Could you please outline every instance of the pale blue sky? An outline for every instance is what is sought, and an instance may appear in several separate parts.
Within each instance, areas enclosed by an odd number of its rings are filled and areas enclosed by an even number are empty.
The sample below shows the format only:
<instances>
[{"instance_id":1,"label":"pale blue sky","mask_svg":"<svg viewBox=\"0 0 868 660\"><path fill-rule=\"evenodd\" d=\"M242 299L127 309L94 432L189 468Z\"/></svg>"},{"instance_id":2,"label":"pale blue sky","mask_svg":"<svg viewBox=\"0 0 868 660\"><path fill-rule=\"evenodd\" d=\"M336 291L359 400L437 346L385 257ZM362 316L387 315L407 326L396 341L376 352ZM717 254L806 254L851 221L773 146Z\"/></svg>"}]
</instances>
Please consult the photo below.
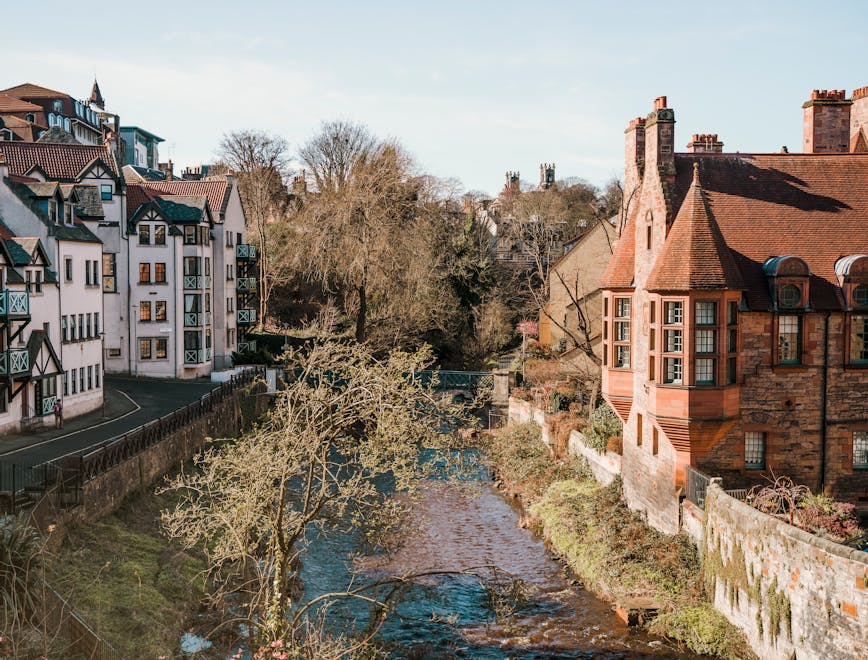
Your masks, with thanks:
<instances>
[{"instance_id":1,"label":"pale blue sky","mask_svg":"<svg viewBox=\"0 0 868 660\"><path fill-rule=\"evenodd\" d=\"M313 134L323 119L343 118L366 123L376 134L399 138L427 172L460 178L466 188L498 192L506 170L520 170L523 180L536 183L540 162L556 162L558 177L579 176L599 185L623 170L623 129L630 118L649 113L653 97L666 94L676 113L676 144L682 150L692 133L719 132L727 151L801 150L801 104L814 88L852 88L868 85L864 35L868 3L835 1L619 2L385 2L162 1L135 3L80 3L49 1L35 9L20 1L4 8L0 88L27 81L86 97L95 71L110 109L120 115L123 124L138 125L167 139L160 152L182 166L211 161L222 133L237 129L266 129L285 136L294 149Z\"/></svg>"}]
</instances>

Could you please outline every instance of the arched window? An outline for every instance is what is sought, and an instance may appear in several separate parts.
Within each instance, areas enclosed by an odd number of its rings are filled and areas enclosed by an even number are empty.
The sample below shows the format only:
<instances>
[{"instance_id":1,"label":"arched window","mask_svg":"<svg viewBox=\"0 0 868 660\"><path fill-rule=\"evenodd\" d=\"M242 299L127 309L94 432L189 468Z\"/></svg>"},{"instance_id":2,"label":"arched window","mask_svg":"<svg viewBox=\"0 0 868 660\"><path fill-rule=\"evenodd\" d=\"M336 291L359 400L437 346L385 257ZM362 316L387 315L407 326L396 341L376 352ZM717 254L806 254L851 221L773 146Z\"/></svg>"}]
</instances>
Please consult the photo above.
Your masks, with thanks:
<instances>
[{"instance_id":1,"label":"arched window","mask_svg":"<svg viewBox=\"0 0 868 660\"><path fill-rule=\"evenodd\" d=\"M848 356L850 364L868 365L868 255L851 255L838 260L835 265L835 270L847 309L851 312L847 315L848 333Z\"/></svg>"},{"instance_id":2,"label":"arched window","mask_svg":"<svg viewBox=\"0 0 868 660\"><path fill-rule=\"evenodd\" d=\"M64 118L63 120L64 126L64 128L68 133L71 129L71 124L69 118Z\"/></svg>"}]
</instances>

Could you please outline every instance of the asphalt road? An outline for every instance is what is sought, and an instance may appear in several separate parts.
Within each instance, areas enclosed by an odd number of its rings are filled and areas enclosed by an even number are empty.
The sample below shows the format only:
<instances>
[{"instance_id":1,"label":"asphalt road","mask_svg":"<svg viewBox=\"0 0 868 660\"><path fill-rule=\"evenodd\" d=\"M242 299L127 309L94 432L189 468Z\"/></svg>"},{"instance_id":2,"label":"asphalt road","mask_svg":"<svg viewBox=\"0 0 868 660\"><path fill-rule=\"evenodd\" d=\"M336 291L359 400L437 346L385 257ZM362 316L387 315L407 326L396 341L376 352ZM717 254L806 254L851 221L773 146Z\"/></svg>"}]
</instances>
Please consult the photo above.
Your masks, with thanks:
<instances>
[{"instance_id":1,"label":"asphalt road","mask_svg":"<svg viewBox=\"0 0 868 660\"><path fill-rule=\"evenodd\" d=\"M0 461L34 465L70 454L76 454L135 428L195 401L218 385L209 381L191 381L136 379L127 377L105 376L107 419L100 409L77 418L65 421L64 429L45 429L35 433L3 436L0 440Z\"/></svg>"}]
</instances>

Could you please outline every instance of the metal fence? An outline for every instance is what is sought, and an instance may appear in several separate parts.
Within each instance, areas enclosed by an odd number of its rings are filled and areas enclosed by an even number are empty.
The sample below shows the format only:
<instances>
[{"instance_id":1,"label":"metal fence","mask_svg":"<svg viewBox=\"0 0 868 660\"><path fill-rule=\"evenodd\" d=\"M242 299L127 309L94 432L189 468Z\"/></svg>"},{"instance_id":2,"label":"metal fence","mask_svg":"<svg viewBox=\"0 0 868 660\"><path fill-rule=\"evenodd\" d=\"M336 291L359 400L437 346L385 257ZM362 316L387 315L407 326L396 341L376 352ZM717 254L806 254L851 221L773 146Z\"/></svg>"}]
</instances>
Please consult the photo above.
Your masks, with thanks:
<instances>
[{"instance_id":1,"label":"metal fence","mask_svg":"<svg viewBox=\"0 0 868 660\"><path fill-rule=\"evenodd\" d=\"M93 660L123 660L123 656L87 624L73 609L69 603L52 588L48 587L45 592L47 615L53 629L61 634L68 645L64 651L65 655L87 658Z\"/></svg>"},{"instance_id":2,"label":"metal fence","mask_svg":"<svg viewBox=\"0 0 868 660\"><path fill-rule=\"evenodd\" d=\"M0 463L0 513L13 514L30 508L48 492L53 492L53 504L62 507L77 505L81 500L81 483L78 474L64 470L59 466L48 463L37 464Z\"/></svg>"},{"instance_id":3,"label":"metal fence","mask_svg":"<svg viewBox=\"0 0 868 660\"><path fill-rule=\"evenodd\" d=\"M707 488L710 481L710 477L690 466L686 466L686 474L687 490L686 495L687 499L702 509L704 509Z\"/></svg>"}]
</instances>

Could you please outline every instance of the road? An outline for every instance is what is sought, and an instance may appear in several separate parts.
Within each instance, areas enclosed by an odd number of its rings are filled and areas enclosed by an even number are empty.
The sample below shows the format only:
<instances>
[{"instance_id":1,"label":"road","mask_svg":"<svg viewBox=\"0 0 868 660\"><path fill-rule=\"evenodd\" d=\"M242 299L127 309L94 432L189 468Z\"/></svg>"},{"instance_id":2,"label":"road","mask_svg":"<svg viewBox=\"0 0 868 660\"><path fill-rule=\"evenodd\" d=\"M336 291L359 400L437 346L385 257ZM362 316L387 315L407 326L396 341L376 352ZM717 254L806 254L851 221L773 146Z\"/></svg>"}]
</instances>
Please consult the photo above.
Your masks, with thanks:
<instances>
[{"instance_id":1,"label":"road","mask_svg":"<svg viewBox=\"0 0 868 660\"><path fill-rule=\"evenodd\" d=\"M12 463L35 465L71 454L76 454L135 428L175 410L197 399L218 385L209 381L156 380L115 376L105 376L106 400L106 418L101 409L71 420L67 420L63 429L46 429L27 434L12 434L0 438L0 461Z\"/></svg>"}]
</instances>

